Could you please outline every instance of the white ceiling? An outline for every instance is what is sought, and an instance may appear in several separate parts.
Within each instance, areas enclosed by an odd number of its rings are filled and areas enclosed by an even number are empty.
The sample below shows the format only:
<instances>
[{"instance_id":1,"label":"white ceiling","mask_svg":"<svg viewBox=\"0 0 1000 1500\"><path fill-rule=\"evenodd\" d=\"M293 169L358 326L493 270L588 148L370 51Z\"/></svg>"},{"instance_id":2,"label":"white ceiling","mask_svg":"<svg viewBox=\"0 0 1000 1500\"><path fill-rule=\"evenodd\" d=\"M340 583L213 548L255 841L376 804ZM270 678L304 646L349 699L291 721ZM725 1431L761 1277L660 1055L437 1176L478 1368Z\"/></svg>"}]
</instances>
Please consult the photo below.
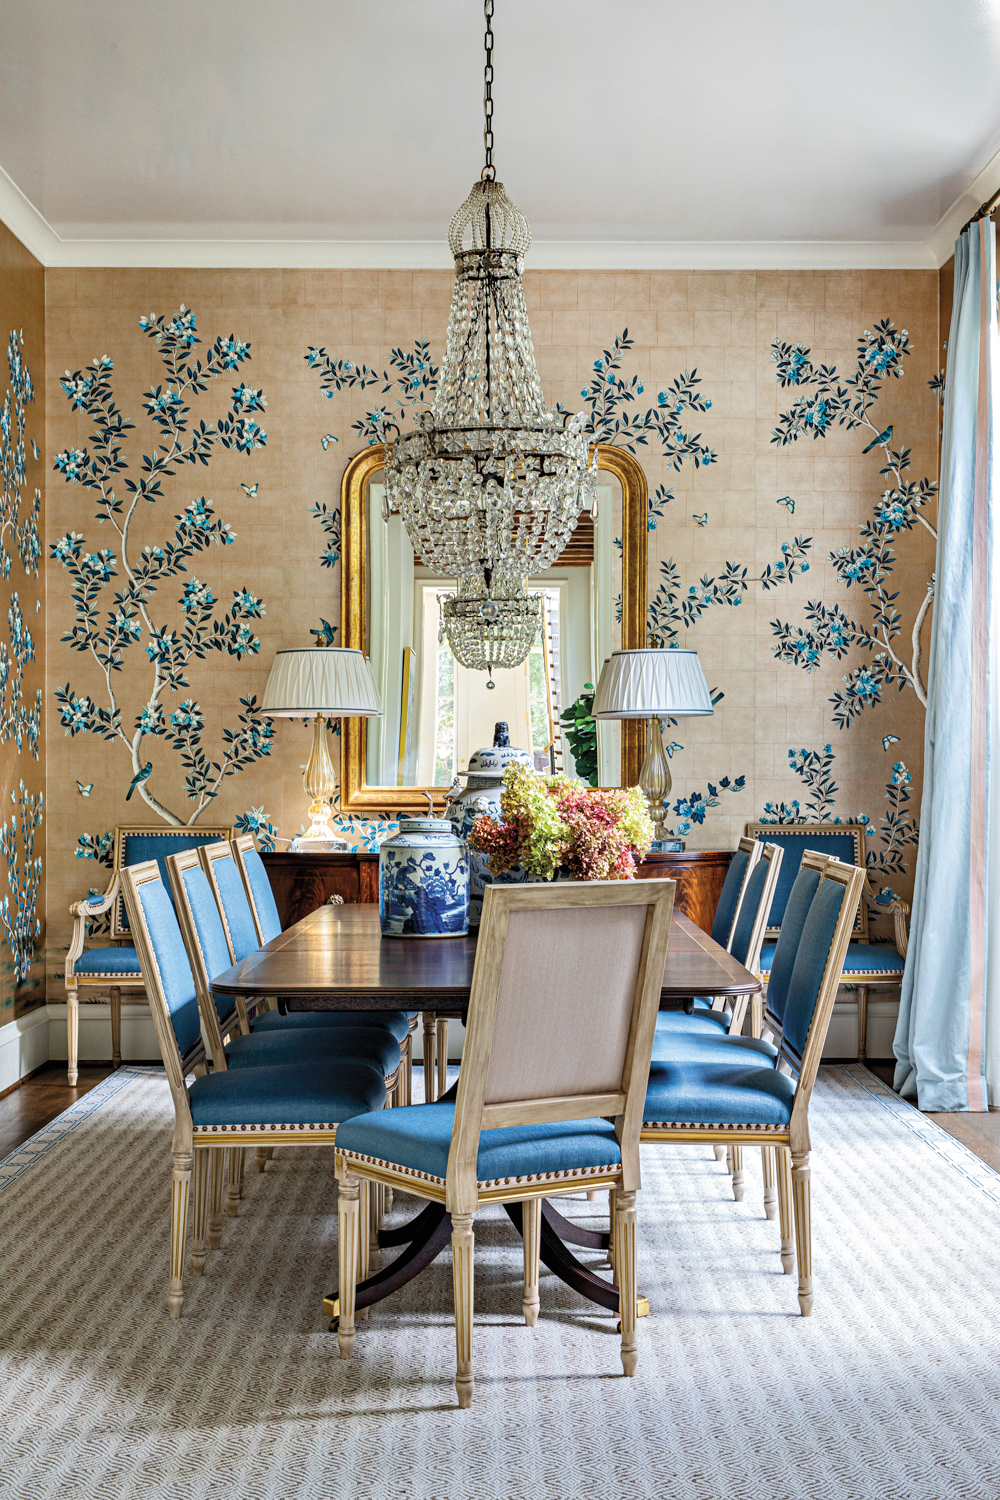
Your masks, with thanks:
<instances>
[{"instance_id":1,"label":"white ceiling","mask_svg":"<svg viewBox=\"0 0 1000 1500\"><path fill-rule=\"evenodd\" d=\"M536 243L528 265L800 264L935 265L945 258L960 224L1000 182L1000 0L508 0L496 0L495 127L498 174L532 223ZM445 227L482 166L482 11L479 0L47 0L0 0L0 216L48 264L238 264L447 265Z\"/></svg>"}]
</instances>

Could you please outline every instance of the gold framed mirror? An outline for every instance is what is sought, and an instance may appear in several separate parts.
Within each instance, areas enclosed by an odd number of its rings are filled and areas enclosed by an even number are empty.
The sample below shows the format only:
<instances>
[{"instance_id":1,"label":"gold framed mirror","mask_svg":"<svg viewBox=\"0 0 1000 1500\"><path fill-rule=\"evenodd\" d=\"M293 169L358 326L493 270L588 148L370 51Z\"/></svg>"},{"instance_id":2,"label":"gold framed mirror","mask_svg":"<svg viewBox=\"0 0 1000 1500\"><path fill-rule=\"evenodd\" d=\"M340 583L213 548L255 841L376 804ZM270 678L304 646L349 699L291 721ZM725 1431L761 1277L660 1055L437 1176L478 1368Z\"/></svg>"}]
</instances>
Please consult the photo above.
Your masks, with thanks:
<instances>
[{"instance_id":1,"label":"gold framed mirror","mask_svg":"<svg viewBox=\"0 0 1000 1500\"><path fill-rule=\"evenodd\" d=\"M380 477L384 468L384 446L374 444L348 462L341 484L342 560L341 643L369 655L386 712L384 720L344 719L341 726L341 805L347 813L427 811L429 796L436 811L444 810L446 792L463 759L441 755L441 697L434 698L419 667L427 654L412 642L436 640L438 592L454 589L454 581L434 577L415 559L398 516L387 525L380 518ZM529 581L529 588L543 593L554 620L587 620L577 628L591 634L576 653L593 683L613 645L632 650L646 645L647 565L647 484L640 462L627 451L603 443L597 449L599 471L606 475L613 508L600 507L597 528L584 522L555 566ZM600 728L599 767L617 769L617 785L636 785L644 751L645 721L625 721ZM575 637L555 624L539 646L540 663L526 664L525 672L549 683L548 752L566 737L552 716L553 640L571 646ZM488 699L477 697L478 724L487 708L500 720L510 697L497 694ZM460 707L458 683L444 706L451 719L453 744ZM583 566L589 567L589 605L571 602L584 597L577 578ZM580 684L555 702L557 712L567 708ZM384 544L381 529L395 528ZM621 537L612 536L620 522Z\"/></svg>"}]
</instances>

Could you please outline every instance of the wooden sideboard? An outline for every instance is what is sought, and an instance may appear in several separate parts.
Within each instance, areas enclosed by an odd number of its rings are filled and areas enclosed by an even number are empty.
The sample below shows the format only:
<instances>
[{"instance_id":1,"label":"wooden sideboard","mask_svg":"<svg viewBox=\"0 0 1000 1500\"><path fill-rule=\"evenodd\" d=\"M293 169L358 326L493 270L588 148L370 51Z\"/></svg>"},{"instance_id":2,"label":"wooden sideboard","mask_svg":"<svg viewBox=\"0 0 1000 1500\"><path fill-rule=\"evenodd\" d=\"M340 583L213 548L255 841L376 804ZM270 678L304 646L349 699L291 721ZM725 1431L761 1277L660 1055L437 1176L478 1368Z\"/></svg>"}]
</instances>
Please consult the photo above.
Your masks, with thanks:
<instances>
[{"instance_id":1,"label":"wooden sideboard","mask_svg":"<svg viewBox=\"0 0 1000 1500\"><path fill-rule=\"evenodd\" d=\"M283 852L262 854L283 926L288 927L327 902L333 894L341 895L346 905L378 902L378 852L356 851L340 853L294 854ZM705 931L710 930L731 857L730 851L697 851L673 854L657 853L649 855L639 869L643 878L673 878L678 882L677 908Z\"/></svg>"},{"instance_id":2,"label":"wooden sideboard","mask_svg":"<svg viewBox=\"0 0 1000 1500\"><path fill-rule=\"evenodd\" d=\"M290 926L326 903L333 894L340 895L346 905L378 903L378 852L349 851L341 853L296 854L285 852L265 853L261 856L269 877L283 928Z\"/></svg>"}]
</instances>

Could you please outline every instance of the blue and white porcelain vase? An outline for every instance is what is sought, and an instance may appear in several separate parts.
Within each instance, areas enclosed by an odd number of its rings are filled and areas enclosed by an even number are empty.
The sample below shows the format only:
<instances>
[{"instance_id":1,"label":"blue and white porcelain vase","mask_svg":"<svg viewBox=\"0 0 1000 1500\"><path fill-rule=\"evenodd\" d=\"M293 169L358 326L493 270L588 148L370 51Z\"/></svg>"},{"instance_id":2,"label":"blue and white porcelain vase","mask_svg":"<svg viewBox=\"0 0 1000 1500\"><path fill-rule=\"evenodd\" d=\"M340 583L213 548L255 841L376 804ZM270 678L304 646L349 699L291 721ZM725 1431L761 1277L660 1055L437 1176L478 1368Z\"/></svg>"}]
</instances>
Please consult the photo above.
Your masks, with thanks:
<instances>
[{"instance_id":1,"label":"blue and white porcelain vase","mask_svg":"<svg viewBox=\"0 0 1000 1500\"><path fill-rule=\"evenodd\" d=\"M505 768L511 764L521 764L533 768L532 758L527 751L510 746L508 725L502 721L495 725L494 744L471 754L468 764L466 789L450 799L446 814L458 837L467 840L475 818L485 814L500 820L500 799ZM476 928L480 924L483 894L486 885L493 883L522 883L527 876L520 865L499 877L491 876L488 869L489 855L470 849L470 894L469 925Z\"/></svg>"},{"instance_id":2,"label":"blue and white porcelain vase","mask_svg":"<svg viewBox=\"0 0 1000 1500\"><path fill-rule=\"evenodd\" d=\"M379 903L382 936L419 937L425 938L463 936L469 931L469 852L448 820L426 817L400 818L398 833L381 844L379 859Z\"/></svg>"}]
</instances>

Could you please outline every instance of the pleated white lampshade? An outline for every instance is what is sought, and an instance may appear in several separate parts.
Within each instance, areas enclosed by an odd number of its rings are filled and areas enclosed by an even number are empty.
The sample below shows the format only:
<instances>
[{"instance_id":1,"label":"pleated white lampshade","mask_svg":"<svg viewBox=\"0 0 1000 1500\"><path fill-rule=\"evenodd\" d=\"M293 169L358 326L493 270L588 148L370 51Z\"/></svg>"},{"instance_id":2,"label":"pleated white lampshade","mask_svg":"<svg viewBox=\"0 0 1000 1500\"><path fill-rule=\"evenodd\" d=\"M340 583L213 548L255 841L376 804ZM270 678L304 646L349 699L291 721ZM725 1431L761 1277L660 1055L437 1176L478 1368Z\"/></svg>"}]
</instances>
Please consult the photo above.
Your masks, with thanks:
<instances>
[{"instance_id":1,"label":"pleated white lampshade","mask_svg":"<svg viewBox=\"0 0 1000 1500\"><path fill-rule=\"evenodd\" d=\"M367 661L360 650L333 646L280 651L276 654L263 695L262 712L271 717L312 717L319 714L328 717L382 716L382 711Z\"/></svg>"},{"instance_id":2,"label":"pleated white lampshade","mask_svg":"<svg viewBox=\"0 0 1000 1500\"><path fill-rule=\"evenodd\" d=\"M593 717L600 720L644 719L663 716L687 716L708 715L714 712L707 683L696 650L654 648L614 652L603 668L594 698Z\"/></svg>"}]
</instances>

